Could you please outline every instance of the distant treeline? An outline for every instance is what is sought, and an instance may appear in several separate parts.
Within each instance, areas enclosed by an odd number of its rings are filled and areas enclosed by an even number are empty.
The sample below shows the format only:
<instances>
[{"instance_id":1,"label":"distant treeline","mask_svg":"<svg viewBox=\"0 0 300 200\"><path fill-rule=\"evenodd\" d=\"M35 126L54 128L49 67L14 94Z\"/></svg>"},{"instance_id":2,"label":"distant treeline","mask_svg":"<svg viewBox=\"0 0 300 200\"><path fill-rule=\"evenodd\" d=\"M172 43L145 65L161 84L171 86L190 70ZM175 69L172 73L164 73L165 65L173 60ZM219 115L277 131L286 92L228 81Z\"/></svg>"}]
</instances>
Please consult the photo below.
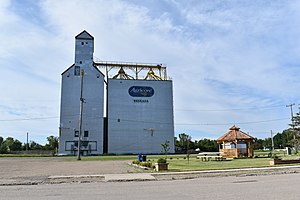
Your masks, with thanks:
<instances>
[{"instance_id":1,"label":"distant treeline","mask_svg":"<svg viewBox=\"0 0 300 200\"><path fill-rule=\"evenodd\" d=\"M179 134L179 138L175 137L175 152L178 153L187 153L188 151L191 153L196 151L197 150L204 152L214 152L219 151L219 148L217 143L216 140L209 139L203 138L205 139L197 140L193 141L191 136L185 133L181 133L183 134ZM275 149L281 149L287 147L293 147L298 144L299 134L295 133L295 130L291 129L286 129L288 130L285 130L281 133L277 133L277 134L273 136L274 146ZM270 136L269 138L261 139L255 138L254 141L254 150L272 149L272 141ZM295 138L294 140L294 136L295 134Z\"/></svg>"},{"instance_id":2,"label":"distant treeline","mask_svg":"<svg viewBox=\"0 0 300 200\"><path fill-rule=\"evenodd\" d=\"M15 152L28 150L29 151L33 151L33 150L37 151L41 151L43 150L48 151L53 150L51 151L56 151L58 147L58 137L52 136L47 137L47 144L43 145L37 143L33 141L30 141L28 144L20 142L19 140L15 139L12 137L7 137L5 140L4 138L0 136L0 154L14 153Z\"/></svg>"},{"instance_id":3,"label":"distant treeline","mask_svg":"<svg viewBox=\"0 0 300 200\"><path fill-rule=\"evenodd\" d=\"M26 151L24 150L33 151L33 150L40 151L47 151L51 150L56 151L58 148L58 137L52 136L47 137L47 144L43 145L39 144L34 141L30 141L28 144L20 142L20 141L11 137L4 138L0 136L0 154L13 153L19 151ZM179 134L179 138L175 137L175 153L193 153L197 151L208 152L213 152L220 151L216 140L210 139L192 140L192 137L185 133L181 133L183 134ZM299 136L297 129L291 129L293 128L282 131L282 133L278 133L273 137L274 145L274 149L280 149L288 147L299 147L299 142L298 144ZM254 150L272 149L272 141L270 136L269 138L261 139L255 138L254 143Z\"/></svg>"}]
</instances>

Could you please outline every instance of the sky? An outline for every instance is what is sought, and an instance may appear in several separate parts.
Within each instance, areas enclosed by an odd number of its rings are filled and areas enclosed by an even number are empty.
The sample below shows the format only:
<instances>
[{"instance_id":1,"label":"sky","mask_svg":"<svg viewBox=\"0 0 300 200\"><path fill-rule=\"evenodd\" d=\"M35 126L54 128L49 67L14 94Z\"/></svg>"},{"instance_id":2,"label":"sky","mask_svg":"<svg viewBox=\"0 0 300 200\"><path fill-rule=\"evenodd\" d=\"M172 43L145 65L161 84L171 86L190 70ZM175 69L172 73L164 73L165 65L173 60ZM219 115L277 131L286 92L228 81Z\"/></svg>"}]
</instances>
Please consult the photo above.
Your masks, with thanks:
<instances>
[{"instance_id":1,"label":"sky","mask_svg":"<svg viewBox=\"0 0 300 200\"><path fill-rule=\"evenodd\" d=\"M0 91L0 136L5 138L10 136L26 143L26 133L29 132L29 139L42 144L46 143L46 137L50 135L58 136L60 100L61 73L74 63L75 36L86 29L95 39L95 58L104 61L117 61L147 63L166 63L168 75L173 81L175 136L184 133L191 135L193 140L198 140L203 138L216 139L224 134L234 124L253 137L262 138L270 137L270 132L277 133L289 128L291 109L285 105L294 104L293 112L299 112L300 80L300 0L142 0L91 0L87 1L77 0L0 0L0 36L1 40L0 55Z\"/></svg>"}]
</instances>

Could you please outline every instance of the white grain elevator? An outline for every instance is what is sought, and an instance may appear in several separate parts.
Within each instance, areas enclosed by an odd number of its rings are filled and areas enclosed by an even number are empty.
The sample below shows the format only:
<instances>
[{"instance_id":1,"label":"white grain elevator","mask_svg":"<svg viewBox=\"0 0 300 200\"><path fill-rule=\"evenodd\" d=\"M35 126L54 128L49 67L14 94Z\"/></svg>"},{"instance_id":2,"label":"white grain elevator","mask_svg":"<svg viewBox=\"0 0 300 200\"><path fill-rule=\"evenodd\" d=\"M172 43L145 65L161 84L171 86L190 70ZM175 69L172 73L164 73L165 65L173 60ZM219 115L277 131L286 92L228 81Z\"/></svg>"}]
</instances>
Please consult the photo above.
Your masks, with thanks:
<instances>
[{"instance_id":1,"label":"white grain elevator","mask_svg":"<svg viewBox=\"0 0 300 200\"><path fill-rule=\"evenodd\" d=\"M170 148L170 153L174 153L174 127L173 104L173 89L172 80L167 77L167 71L165 66L161 64L154 64L118 62L95 61L93 58L93 46L94 38L85 31L76 36L75 59L75 64L65 71L62 75L61 108L60 125L60 137L59 154L72 154L77 150L76 141L77 141L76 134L78 130L79 108L79 76L76 76L76 70L83 68L85 70L84 83L84 99L83 130L88 132L88 137L81 136L86 145L80 148L83 154L87 155L92 154L113 153L118 154L154 154L161 153L162 149L162 144L169 140ZM86 48L80 45L87 45Z\"/></svg>"}]
</instances>

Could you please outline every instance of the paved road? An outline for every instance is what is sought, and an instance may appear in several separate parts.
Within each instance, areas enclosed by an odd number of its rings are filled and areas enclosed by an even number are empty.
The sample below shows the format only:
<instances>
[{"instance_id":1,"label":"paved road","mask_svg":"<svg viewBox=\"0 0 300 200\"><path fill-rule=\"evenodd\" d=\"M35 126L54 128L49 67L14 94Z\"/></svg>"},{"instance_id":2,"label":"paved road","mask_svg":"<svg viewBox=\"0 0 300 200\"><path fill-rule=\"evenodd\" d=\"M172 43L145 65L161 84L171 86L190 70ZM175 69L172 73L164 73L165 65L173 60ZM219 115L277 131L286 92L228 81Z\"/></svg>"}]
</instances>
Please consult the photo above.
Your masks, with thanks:
<instances>
[{"instance_id":1,"label":"paved road","mask_svg":"<svg viewBox=\"0 0 300 200\"><path fill-rule=\"evenodd\" d=\"M162 181L134 182L108 182L77 184L47 184L27 186L0 186L1 199L11 200L22 199L38 200L43 199L53 199L57 200L64 199L70 199L74 200L81 199L87 199L91 200L95 199L108 200L118 199L143 200L163 199L165 200L190 199L233 200L237 199L248 200L265 200L270 199L275 200L279 199L292 200L300 200L300 191L299 187L300 173L295 174L275 175L262 176L222 177L201 178L188 180Z\"/></svg>"}]
</instances>

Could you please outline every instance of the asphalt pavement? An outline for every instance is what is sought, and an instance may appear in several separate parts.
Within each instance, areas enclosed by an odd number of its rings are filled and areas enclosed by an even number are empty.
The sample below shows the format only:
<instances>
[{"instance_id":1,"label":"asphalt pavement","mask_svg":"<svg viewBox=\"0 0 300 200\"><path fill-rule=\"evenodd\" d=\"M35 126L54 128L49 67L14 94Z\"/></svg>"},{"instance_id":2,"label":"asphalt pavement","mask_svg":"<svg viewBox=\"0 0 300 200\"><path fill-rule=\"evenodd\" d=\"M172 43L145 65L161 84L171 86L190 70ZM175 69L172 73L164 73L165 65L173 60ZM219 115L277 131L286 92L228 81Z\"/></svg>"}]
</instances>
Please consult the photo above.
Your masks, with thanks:
<instances>
[{"instance_id":1,"label":"asphalt pavement","mask_svg":"<svg viewBox=\"0 0 300 200\"><path fill-rule=\"evenodd\" d=\"M18 200L22 199L37 200L43 199L50 200L63 200L67 199L78 200L84 199L95 200L129 200L151 200L155 199L172 200L180 200L184 199L195 200L202 199L225 200L241 199L244 200L265 200L269 199L276 200L298 200L300 195L299 185L300 173L295 174L286 174L262 176L238 176L216 177L207 177L191 179L179 180L149 181L109 182L93 182L82 184L49 184L6 186L0 186L1 199L10 200Z\"/></svg>"}]
</instances>

